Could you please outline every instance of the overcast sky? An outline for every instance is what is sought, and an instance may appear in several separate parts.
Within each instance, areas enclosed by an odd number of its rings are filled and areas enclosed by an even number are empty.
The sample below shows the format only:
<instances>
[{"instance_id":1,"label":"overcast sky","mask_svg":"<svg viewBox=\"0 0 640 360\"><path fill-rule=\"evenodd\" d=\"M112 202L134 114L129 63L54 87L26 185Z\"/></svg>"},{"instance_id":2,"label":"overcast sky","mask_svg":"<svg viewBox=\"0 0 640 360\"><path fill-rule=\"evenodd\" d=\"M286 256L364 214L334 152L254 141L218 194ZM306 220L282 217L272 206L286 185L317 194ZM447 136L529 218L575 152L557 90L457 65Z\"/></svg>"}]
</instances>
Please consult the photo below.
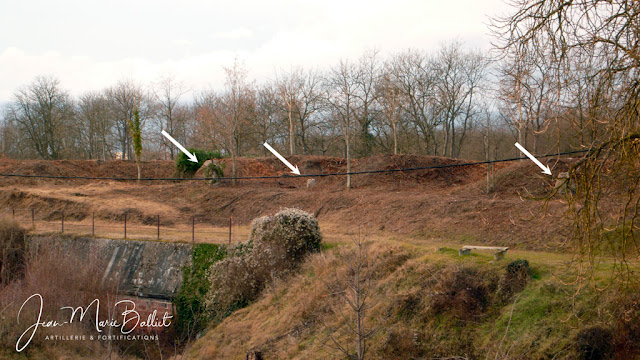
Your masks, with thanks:
<instances>
[{"instance_id":1,"label":"overcast sky","mask_svg":"<svg viewBox=\"0 0 640 360\"><path fill-rule=\"evenodd\" d=\"M391 1L315 0L310 1L276 0L251 1L159 0L149 1L129 0L89 1L60 0L54 1L0 0L0 103L8 101L17 88L29 83L38 75L55 75L73 95L110 86L121 79L132 79L146 85L164 75L172 75L195 91L206 87L221 88L224 75L222 67L230 65L236 56L245 62L253 79L262 80L272 77L275 69L287 69L292 66L323 67L336 63L340 58L357 58L365 49L378 48L384 55L408 48L435 49L444 42L457 38L468 46L489 49L488 17L506 13L510 9L502 0L395 0Z\"/></svg>"}]
</instances>

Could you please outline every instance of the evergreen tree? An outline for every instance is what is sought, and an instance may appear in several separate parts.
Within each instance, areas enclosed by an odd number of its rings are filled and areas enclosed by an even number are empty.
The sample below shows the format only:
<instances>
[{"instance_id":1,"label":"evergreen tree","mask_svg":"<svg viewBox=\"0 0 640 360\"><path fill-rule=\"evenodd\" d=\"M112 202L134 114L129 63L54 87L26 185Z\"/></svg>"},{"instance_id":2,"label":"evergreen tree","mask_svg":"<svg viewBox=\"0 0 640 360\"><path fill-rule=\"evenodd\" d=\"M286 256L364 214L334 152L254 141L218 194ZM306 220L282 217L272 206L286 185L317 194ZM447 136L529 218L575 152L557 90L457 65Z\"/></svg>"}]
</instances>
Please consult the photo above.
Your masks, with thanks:
<instances>
[{"instance_id":1,"label":"evergreen tree","mask_svg":"<svg viewBox=\"0 0 640 360\"><path fill-rule=\"evenodd\" d=\"M140 124L139 112L137 108L134 113L134 120L129 122L129 130L132 138L134 150L135 157L138 173L138 182L141 178L141 166L140 161L142 149L141 124Z\"/></svg>"}]
</instances>

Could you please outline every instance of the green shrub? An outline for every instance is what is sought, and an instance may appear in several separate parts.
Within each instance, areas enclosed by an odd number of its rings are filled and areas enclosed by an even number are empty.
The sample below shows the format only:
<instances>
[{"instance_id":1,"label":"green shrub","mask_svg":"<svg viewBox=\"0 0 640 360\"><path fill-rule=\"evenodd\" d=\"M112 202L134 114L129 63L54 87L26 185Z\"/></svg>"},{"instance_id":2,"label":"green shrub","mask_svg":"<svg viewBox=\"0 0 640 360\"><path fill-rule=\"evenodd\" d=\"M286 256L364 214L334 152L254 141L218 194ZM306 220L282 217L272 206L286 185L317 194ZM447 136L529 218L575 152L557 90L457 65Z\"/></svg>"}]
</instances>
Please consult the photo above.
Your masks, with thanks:
<instances>
[{"instance_id":1,"label":"green shrub","mask_svg":"<svg viewBox=\"0 0 640 360\"><path fill-rule=\"evenodd\" d=\"M26 231L20 227L18 223L12 220L5 218L0 218L0 286L6 284L23 275L25 267L26 245Z\"/></svg>"},{"instance_id":2,"label":"green shrub","mask_svg":"<svg viewBox=\"0 0 640 360\"><path fill-rule=\"evenodd\" d=\"M205 301L206 296L211 284L208 278L208 270L214 263L223 259L226 255L226 249L224 246L212 244L199 244L194 247L192 257L192 262L183 268L183 281L181 286L173 301L176 311L176 315L175 330L179 337L186 338L193 337L205 328L210 320L210 317L206 310Z\"/></svg>"},{"instance_id":3,"label":"green shrub","mask_svg":"<svg viewBox=\"0 0 640 360\"><path fill-rule=\"evenodd\" d=\"M142 144L141 125L140 121L139 112L136 108L134 112L134 117L133 121L129 120L129 131L132 139L137 169L138 171L138 180L140 180L142 176L141 173L141 166L140 162L142 149Z\"/></svg>"},{"instance_id":4,"label":"green shrub","mask_svg":"<svg viewBox=\"0 0 640 360\"><path fill-rule=\"evenodd\" d=\"M190 160L188 156L181 152L180 152L176 158L176 174L181 177L191 177L195 174L205 161L209 160L214 158L219 159L223 157L219 151L212 151L214 152L193 148L189 148L188 151L193 154L197 157L198 161L197 163Z\"/></svg>"},{"instance_id":5,"label":"green shrub","mask_svg":"<svg viewBox=\"0 0 640 360\"><path fill-rule=\"evenodd\" d=\"M211 162L203 169L203 173L204 177L208 178L212 178L211 183L216 183L218 179L224 177L224 164L216 164L212 162Z\"/></svg>"},{"instance_id":6,"label":"green shrub","mask_svg":"<svg viewBox=\"0 0 640 360\"><path fill-rule=\"evenodd\" d=\"M322 238L317 221L313 215L297 209L285 209L272 216L255 219L252 224L251 233L248 243L236 245L233 249L229 249L229 257L212 265L210 273L211 289L208 299L207 307L214 313L214 317L220 320L228 315L234 310L245 306L252 301L256 299L268 283L286 275L297 268L306 255L311 252L319 251Z\"/></svg>"}]
</instances>

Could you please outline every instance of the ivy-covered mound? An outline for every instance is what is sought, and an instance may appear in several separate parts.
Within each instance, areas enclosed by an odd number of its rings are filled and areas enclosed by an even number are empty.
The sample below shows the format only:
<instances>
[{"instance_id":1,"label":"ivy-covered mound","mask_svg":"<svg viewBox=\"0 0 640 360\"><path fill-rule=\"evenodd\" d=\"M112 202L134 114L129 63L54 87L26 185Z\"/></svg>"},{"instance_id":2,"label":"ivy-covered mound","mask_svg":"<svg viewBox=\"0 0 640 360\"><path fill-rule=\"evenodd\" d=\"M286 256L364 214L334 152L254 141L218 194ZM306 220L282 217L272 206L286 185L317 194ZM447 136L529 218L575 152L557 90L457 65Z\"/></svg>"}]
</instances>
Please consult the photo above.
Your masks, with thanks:
<instances>
[{"instance_id":1,"label":"ivy-covered mound","mask_svg":"<svg viewBox=\"0 0 640 360\"><path fill-rule=\"evenodd\" d=\"M210 317L206 309L206 296L210 288L211 284L208 278L208 271L212 264L223 259L226 255L226 249L224 245L208 244L199 244L194 246L191 263L183 268L183 282L178 292L172 301L175 307L176 315L175 330L177 335L183 339L192 338L196 336L199 332L205 329L208 324Z\"/></svg>"},{"instance_id":2,"label":"ivy-covered mound","mask_svg":"<svg viewBox=\"0 0 640 360\"><path fill-rule=\"evenodd\" d=\"M179 177L189 178L193 176L198 170L207 160L216 159L220 159L224 156L218 151L209 151L200 149L190 148L187 150L198 158L198 162L191 161L189 157L184 154L185 153L180 152L176 158L176 176Z\"/></svg>"}]
</instances>

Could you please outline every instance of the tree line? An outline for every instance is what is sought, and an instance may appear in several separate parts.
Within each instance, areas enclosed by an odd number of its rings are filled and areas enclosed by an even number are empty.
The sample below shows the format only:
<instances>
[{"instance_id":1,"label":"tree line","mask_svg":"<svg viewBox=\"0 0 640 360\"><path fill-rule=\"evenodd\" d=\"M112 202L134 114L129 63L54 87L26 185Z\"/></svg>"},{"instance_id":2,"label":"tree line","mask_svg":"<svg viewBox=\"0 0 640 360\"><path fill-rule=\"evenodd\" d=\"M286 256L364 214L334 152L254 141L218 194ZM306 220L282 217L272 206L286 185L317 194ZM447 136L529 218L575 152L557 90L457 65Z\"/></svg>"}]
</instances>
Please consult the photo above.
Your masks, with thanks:
<instances>
[{"instance_id":1,"label":"tree line","mask_svg":"<svg viewBox=\"0 0 640 360\"><path fill-rule=\"evenodd\" d=\"M594 113L593 96L599 96L597 85L583 78L592 70L588 61L575 61L580 70L574 79L569 73L560 73L552 64L505 48L497 56L466 48L460 41L452 41L431 52L411 49L383 57L377 50L368 50L356 59L344 59L325 69L309 69L297 67L275 72L270 80L259 83L249 78L247 67L239 59L225 69L225 82L220 88L192 91L174 77L163 77L145 87L133 80L122 80L100 91L90 91L73 98L56 77L40 76L14 92L11 102L3 108L0 132L2 155L15 158L67 159L134 159L134 153L129 124L137 110L140 120L145 159L174 159L178 150L159 133L164 129L185 146L221 151L231 157L268 155L262 144L265 140L284 154L307 154L339 156L348 158L384 153L388 154L411 153L481 160L518 154L512 144L516 140L536 153L570 150L582 144L573 135L596 136L573 127L575 117L587 121Z\"/></svg>"}]
</instances>

